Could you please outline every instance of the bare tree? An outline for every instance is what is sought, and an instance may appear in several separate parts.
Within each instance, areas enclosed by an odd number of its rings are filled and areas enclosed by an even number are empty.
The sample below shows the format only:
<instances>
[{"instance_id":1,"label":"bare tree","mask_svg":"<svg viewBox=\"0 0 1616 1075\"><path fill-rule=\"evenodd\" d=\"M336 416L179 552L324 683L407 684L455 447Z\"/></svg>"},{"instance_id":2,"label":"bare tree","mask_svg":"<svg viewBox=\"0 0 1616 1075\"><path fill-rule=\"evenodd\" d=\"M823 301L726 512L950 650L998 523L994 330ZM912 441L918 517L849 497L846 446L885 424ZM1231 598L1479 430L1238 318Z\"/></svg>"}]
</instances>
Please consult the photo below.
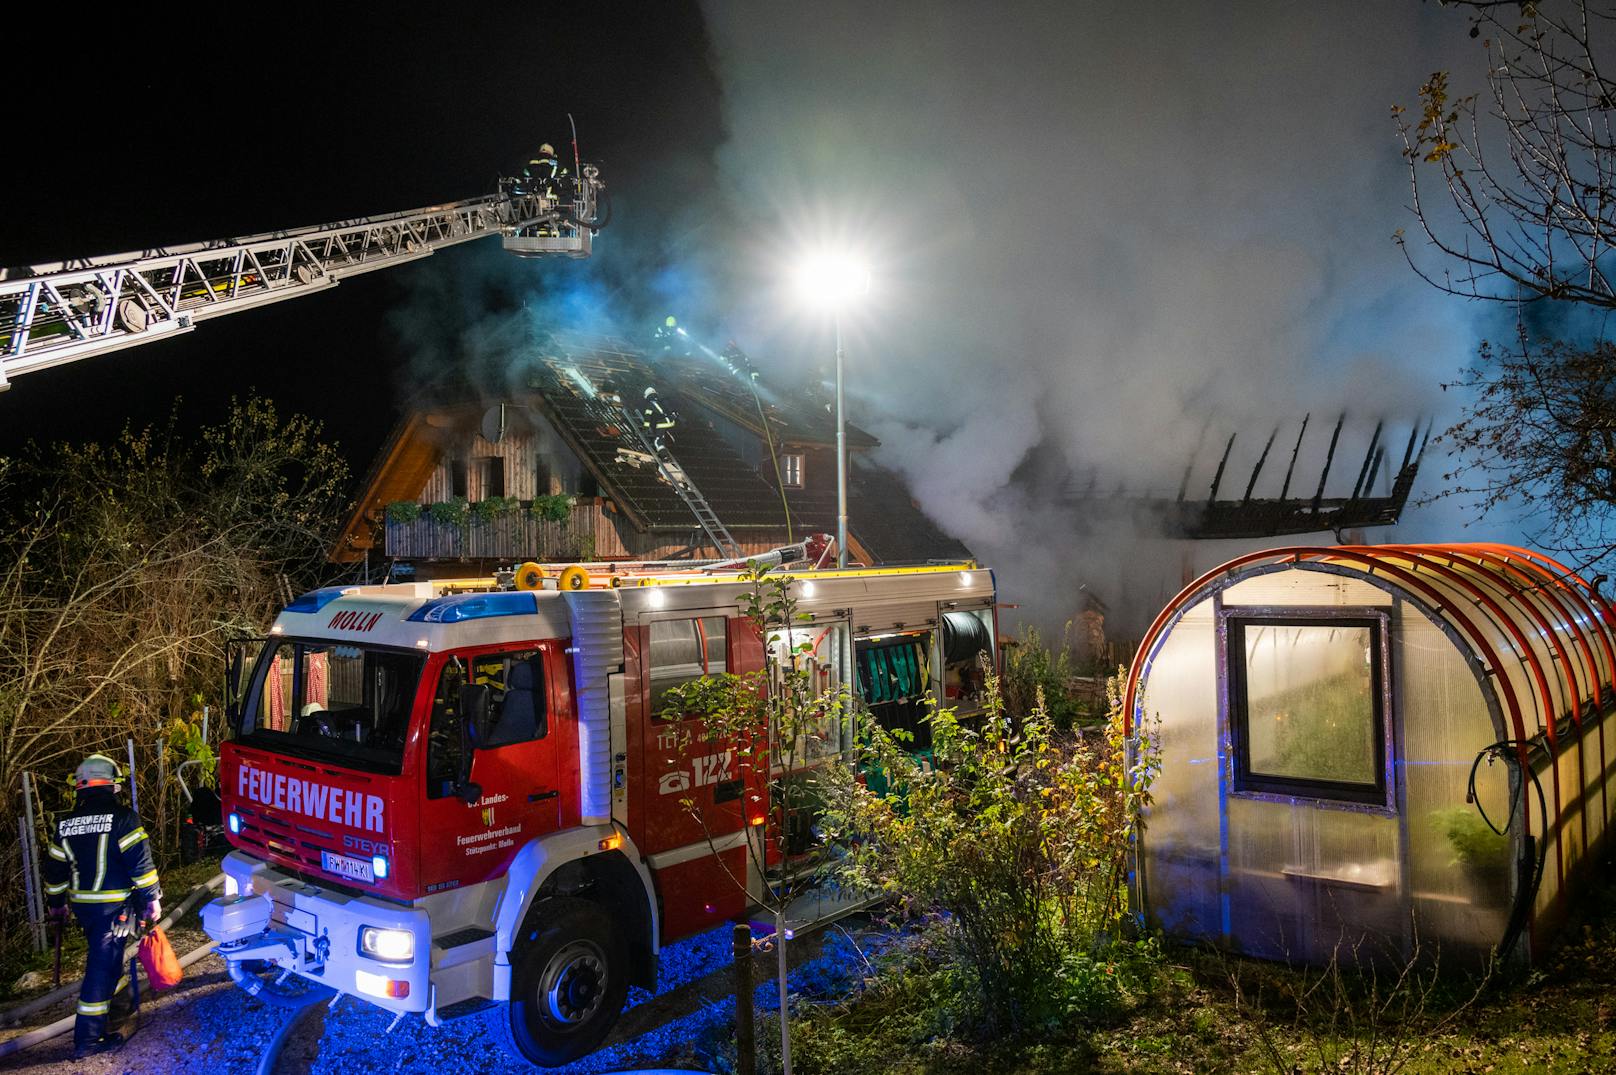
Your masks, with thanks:
<instances>
[{"instance_id":1,"label":"bare tree","mask_svg":"<svg viewBox=\"0 0 1616 1075\"><path fill-rule=\"evenodd\" d=\"M1458 0L1486 57L1484 92L1452 97L1448 73L1437 71L1421 86L1418 113L1395 107L1420 243L1411 243L1400 228L1395 238L1415 273L1446 294L1516 305L1518 322L1514 340L1481 345L1477 360L1450 385L1464 396L1461 418L1441 437L1455 461L1438 496L1470 496L1479 514L1514 503L1535 528L1532 538L1587 565L1616 551L1616 351L1603 339L1608 312L1616 309L1616 123L1616 54L1616 3L1593 0ZM1570 339L1536 339L1528 323L1569 325ZM1582 310L1596 317L1536 317L1538 307L1557 316Z\"/></svg>"},{"instance_id":2,"label":"bare tree","mask_svg":"<svg viewBox=\"0 0 1616 1075\"><path fill-rule=\"evenodd\" d=\"M1616 5L1588 0L1573 3L1477 2L1455 4L1471 10L1471 34L1486 50L1486 89L1481 94L1452 98L1447 72L1437 71L1421 87L1417 119L1401 107L1393 109L1409 172L1413 213L1427 245L1439 255L1435 267L1416 254L1400 229L1396 237L1413 270L1438 289L1460 296L1510 302L1547 298L1616 310L1616 290L1609 276L1616 230L1616 86L1606 72L1616 40Z\"/></svg>"},{"instance_id":3,"label":"bare tree","mask_svg":"<svg viewBox=\"0 0 1616 1075\"><path fill-rule=\"evenodd\" d=\"M67 794L60 778L77 758L94 749L119 753L127 737L141 746L141 812L159 842L166 831L168 791L154 779L160 768L153 743L169 736L218 691L226 639L263 628L290 580L314 582L334 525L341 517L338 498L347 470L332 446L320 442L318 426L301 417L282 418L268 401L252 398L192 441L175 428L128 432L110 445L55 445L7 462L0 472L0 814L13 818L23 770L39 775L47 808L65 805ZM14 954L20 905L0 903L0 970ZM21 862L9 854L0 864L0 884L16 889Z\"/></svg>"}]
</instances>

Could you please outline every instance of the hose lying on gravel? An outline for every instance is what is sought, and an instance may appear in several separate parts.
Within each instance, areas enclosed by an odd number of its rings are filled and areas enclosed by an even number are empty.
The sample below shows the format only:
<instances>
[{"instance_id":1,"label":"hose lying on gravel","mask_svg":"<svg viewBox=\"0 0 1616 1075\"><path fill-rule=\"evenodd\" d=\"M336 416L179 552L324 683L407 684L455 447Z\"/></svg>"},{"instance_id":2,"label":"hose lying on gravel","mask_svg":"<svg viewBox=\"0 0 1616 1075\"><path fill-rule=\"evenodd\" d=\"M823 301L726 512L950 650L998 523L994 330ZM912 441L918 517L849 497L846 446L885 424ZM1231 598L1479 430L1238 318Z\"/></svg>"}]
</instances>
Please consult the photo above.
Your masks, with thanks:
<instances>
[{"instance_id":1,"label":"hose lying on gravel","mask_svg":"<svg viewBox=\"0 0 1616 1075\"><path fill-rule=\"evenodd\" d=\"M327 990L323 993L312 990L299 998L293 1006L294 1010L261 1052L255 1070L255 1075L273 1075L280 1054L292 1029L305 1018L305 1013L316 1004L325 1001L335 990ZM235 978L234 970L236 963L231 961L232 977Z\"/></svg>"},{"instance_id":2,"label":"hose lying on gravel","mask_svg":"<svg viewBox=\"0 0 1616 1075\"><path fill-rule=\"evenodd\" d=\"M10 1026L21 1022L30 1016L78 993L80 985L75 982L60 987L48 993L0 1014L0 1026ZM183 901L160 920L158 924L160 928L169 929L178 921L205 895L222 887L225 875L221 872L203 884L192 890ZM128 959L136 946L132 944L125 951L124 960Z\"/></svg>"},{"instance_id":3,"label":"hose lying on gravel","mask_svg":"<svg viewBox=\"0 0 1616 1075\"><path fill-rule=\"evenodd\" d=\"M0 1043L0 1058L13 1054L31 1046L51 1039L72 1029L76 1020L76 1013L65 1017L55 1022ZM215 945L211 940L179 959L179 966L183 969L211 952ZM119 986L119 991L127 986L129 980L125 977Z\"/></svg>"}]
</instances>

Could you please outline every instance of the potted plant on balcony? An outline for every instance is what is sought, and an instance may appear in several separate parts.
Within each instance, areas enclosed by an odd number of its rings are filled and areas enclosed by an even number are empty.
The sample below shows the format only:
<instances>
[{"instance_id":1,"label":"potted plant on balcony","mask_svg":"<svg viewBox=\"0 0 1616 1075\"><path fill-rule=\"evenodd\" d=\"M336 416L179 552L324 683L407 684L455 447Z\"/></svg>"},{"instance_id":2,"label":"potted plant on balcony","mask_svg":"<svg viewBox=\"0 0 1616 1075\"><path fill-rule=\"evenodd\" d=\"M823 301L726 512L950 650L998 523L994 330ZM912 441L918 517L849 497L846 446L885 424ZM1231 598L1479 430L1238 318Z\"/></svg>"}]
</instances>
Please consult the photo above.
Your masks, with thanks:
<instances>
[{"instance_id":1,"label":"potted plant on balcony","mask_svg":"<svg viewBox=\"0 0 1616 1075\"><path fill-rule=\"evenodd\" d=\"M538 495L533 500L529 509L532 518L539 521L566 522L570 516L573 505L573 498L568 494Z\"/></svg>"}]
</instances>

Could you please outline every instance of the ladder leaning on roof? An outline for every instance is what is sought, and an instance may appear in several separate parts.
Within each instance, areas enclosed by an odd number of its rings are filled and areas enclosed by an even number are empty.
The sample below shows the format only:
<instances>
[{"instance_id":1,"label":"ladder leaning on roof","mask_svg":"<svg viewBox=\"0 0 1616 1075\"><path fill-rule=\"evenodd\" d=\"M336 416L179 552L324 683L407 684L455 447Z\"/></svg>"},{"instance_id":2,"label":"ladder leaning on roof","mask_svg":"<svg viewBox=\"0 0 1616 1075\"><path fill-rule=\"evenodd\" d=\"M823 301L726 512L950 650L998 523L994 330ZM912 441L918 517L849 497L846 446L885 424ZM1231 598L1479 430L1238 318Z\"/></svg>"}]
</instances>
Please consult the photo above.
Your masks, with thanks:
<instances>
[{"instance_id":1,"label":"ladder leaning on roof","mask_svg":"<svg viewBox=\"0 0 1616 1075\"><path fill-rule=\"evenodd\" d=\"M663 438L653 436L645 421L624 403L619 394L603 394L602 398L614 402L628 428L632 431L646 452L657 464L659 472L690 510L722 558L736 558L741 555L738 544L719 518L688 473L677 461Z\"/></svg>"}]
</instances>

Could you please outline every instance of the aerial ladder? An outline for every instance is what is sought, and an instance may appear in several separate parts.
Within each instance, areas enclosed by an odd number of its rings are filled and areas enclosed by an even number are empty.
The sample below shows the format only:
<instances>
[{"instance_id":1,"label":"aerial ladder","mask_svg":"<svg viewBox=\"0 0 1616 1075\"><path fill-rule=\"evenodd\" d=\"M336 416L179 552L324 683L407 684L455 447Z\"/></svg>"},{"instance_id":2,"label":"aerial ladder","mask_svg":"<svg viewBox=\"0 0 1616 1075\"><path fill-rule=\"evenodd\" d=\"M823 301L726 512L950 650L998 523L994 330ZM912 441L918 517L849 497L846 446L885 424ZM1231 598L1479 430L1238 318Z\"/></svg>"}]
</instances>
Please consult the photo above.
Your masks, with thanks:
<instances>
[{"instance_id":1,"label":"aerial ladder","mask_svg":"<svg viewBox=\"0 0 1616 1075\"><path fill-rule=\"evenodd\" d=\"M19 375L192 331L199 321L329 289L346 277L422 259L442 248L490 235L500 235L506 250L521 257L589 257L594 233L606 224L602 183L596 166L587 164L546 184L502 177L494 194L401 212L255 235L0 270L0 392Z\"/></svg>"}]
</instances>

